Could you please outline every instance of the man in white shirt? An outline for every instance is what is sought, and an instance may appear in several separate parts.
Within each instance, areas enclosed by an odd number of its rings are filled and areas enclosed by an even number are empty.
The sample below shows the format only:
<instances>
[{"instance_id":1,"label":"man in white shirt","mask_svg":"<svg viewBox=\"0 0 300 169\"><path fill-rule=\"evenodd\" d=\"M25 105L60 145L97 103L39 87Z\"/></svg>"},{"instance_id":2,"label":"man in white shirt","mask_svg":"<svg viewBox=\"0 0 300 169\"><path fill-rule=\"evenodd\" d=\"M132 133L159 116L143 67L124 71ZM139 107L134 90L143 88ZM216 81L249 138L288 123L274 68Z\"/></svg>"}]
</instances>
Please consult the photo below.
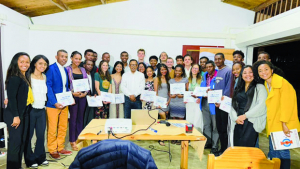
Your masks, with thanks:
<instances>
[{"instance_id":1,"label":"man in white shirt","mask_svg":"<svg viewBox=\"0 0 300 169\"><path fill-rule=\"evenodd\" d=\"M140 99L140 96L145 87L145 78L143 73L137 71L137 67L138 65L137 60L133 59L131 59L129 63L130 71L123 74L121 84L121 89L125 96L124 113L124 117L130 119L131 117L131 109L142 109L142 103Z\"/></svg>"},{"instance_id":2,"label":"man in white shirt","mask_svg":"<svg viewBox=\"0 0 300 169\"><path fill-rule=\"evenodd\" d=\"M120 54L120 58L124 66L124 72L127 73L125 72L130 72L130 68L128 63L127 62L129 57L127 52L125 51L124 51Z\"/></svg>"}]
</instances>

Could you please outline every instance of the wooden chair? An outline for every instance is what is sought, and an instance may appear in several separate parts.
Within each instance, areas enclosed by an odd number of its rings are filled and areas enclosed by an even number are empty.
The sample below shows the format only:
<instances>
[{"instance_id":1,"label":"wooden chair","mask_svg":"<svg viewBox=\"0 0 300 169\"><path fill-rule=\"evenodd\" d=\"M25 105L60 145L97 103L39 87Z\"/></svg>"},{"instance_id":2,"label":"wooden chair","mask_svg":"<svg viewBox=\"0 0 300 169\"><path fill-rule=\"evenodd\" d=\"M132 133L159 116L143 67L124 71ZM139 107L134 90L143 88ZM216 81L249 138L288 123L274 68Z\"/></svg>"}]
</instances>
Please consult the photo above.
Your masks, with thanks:
<instances>
[{"instance_id":1,"label":"wooden chair","mask_svg":"<svg viewBox=\"0 0 300 169\"><path fill-rule=\"evenodd\" d=\"M217 157L216 158L213 154L209 154L208 161L207 169L279 169L280 167L280 159L276 158L271 159L273 160L268 160L265 155L261 150L257 148L243 147L229 147L221 156Z\"/></svg>"}]
</instances>

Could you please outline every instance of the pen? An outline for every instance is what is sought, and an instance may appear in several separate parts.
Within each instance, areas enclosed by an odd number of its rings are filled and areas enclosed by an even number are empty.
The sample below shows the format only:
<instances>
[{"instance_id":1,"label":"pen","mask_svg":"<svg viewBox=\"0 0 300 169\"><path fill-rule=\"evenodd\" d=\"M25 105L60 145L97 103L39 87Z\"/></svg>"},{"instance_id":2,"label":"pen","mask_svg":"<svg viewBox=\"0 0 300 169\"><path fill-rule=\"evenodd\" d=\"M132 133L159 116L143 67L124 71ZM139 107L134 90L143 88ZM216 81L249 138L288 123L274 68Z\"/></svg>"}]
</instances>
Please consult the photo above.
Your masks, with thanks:
<instances>
[{"instance_id":1,"label":"pen","mask_svg":"<svg viewBox=\"0 0 300 169\"><path fill-rule=\"evenodd\" d=\"M98 135L103 131L101 130L96 134Z\"/></svg>"},{"instance_id":2,"label":"pen","mask_svg":"<svg viewBox=\"0 0 300 169\"><path fill-rule=\"evenodd\" d=\"M156 133L157 133L157 130L153 129L154 128L149 128L150 130Z\"/></svg>"}]
</instances>

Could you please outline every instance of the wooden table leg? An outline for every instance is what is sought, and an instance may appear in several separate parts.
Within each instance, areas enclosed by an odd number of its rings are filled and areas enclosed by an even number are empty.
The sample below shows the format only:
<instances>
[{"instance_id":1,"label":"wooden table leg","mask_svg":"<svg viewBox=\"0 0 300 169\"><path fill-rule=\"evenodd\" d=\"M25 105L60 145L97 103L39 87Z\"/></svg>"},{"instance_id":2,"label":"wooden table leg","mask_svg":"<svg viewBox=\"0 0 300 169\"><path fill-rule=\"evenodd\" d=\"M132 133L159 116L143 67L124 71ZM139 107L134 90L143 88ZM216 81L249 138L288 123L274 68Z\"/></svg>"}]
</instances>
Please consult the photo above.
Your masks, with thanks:
<instances>
[{"instance_id":1,"label":"wooden table leg","mask_svg":"<svg viewBox=\"0 0 300 169\"><path fill-rule=\"evenodd\" d=\"M179 168L183 169L187 169L188 167L188 151L189 145L188 141L181 141L181 167Z\"/></svg>"}]
</instances>

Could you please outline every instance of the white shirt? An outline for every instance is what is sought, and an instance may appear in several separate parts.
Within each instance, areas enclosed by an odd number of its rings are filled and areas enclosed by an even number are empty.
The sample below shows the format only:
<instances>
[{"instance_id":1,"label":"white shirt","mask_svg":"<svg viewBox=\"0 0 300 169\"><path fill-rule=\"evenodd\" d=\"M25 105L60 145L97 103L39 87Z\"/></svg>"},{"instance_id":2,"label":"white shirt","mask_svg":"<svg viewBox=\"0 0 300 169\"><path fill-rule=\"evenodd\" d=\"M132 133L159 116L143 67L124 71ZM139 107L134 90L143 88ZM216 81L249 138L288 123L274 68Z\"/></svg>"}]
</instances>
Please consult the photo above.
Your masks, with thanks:
<instances>
[{"instance_id":1,"label":"white shirt","mask_svg":"<svg viewBox=\"0 0 300 169\"><path fill-rule=\"evenodd\" d=\"M93 92L92 89L92 79L90 74L87 74L87 75L89 82L91 94Z\"/></svg>"},{"instance_id":2,"label":"white shirt","mask_svg":"<svg viewBox=\"0 0 300 169\"><path fill-rule=\"evenodd\" d=\"M131 72L131 71L128 63L126 67L124 67L124 72L126 73L127 72Z\"/></svg>"},{"instance_id":3,"label":"white shirt","mask_svg":"<svg viewBox=\"0 0 300 169\"><path fill-rule=\"evenodd\" d=\"M47 91L46 81L46 77L47 76L43 75L44 80L42 80L31 78L31 84L32 90L34 101L32 105L33 108L37 109L41 109L45 108L45 104L47 100L47 95L46 97Z\"/></svg>"},{"instance_id":4,"label":"white shirt","mask_svg":"<svg viewBox=\"0 0 300 169\"><path fill-rule=\"evenodd\" d=\"M121 82L121 89L124 94L129 97L130 95L134 95L136 97L141 94L145 87L145 78L143 73L136 71L133 74L131 71L123 74Z\"/></svg>"},{"instance_id":5,"label":"white shirt","mask_svg":"<svg viewBox=\"0 0 300 169\"><path fill-rule=\"evenodd\" d=\"M61 74L62 80L63 84L62 82L63 86L63 92L66 92L66 87L67 79L65 70L63 66L61 66L57 61L56 63L57 65Z\"/></svg>"},{"instance_id":6,"label":"white shirt","mask_svg":"<svg viewBox=\"0 0 300 169\"><path fill-rule=\"evenodd\" d=\"M192 69L192 65L188 71L185 67L186 78L189 78L191 69Z\"/></svg>"}]
</instances>

